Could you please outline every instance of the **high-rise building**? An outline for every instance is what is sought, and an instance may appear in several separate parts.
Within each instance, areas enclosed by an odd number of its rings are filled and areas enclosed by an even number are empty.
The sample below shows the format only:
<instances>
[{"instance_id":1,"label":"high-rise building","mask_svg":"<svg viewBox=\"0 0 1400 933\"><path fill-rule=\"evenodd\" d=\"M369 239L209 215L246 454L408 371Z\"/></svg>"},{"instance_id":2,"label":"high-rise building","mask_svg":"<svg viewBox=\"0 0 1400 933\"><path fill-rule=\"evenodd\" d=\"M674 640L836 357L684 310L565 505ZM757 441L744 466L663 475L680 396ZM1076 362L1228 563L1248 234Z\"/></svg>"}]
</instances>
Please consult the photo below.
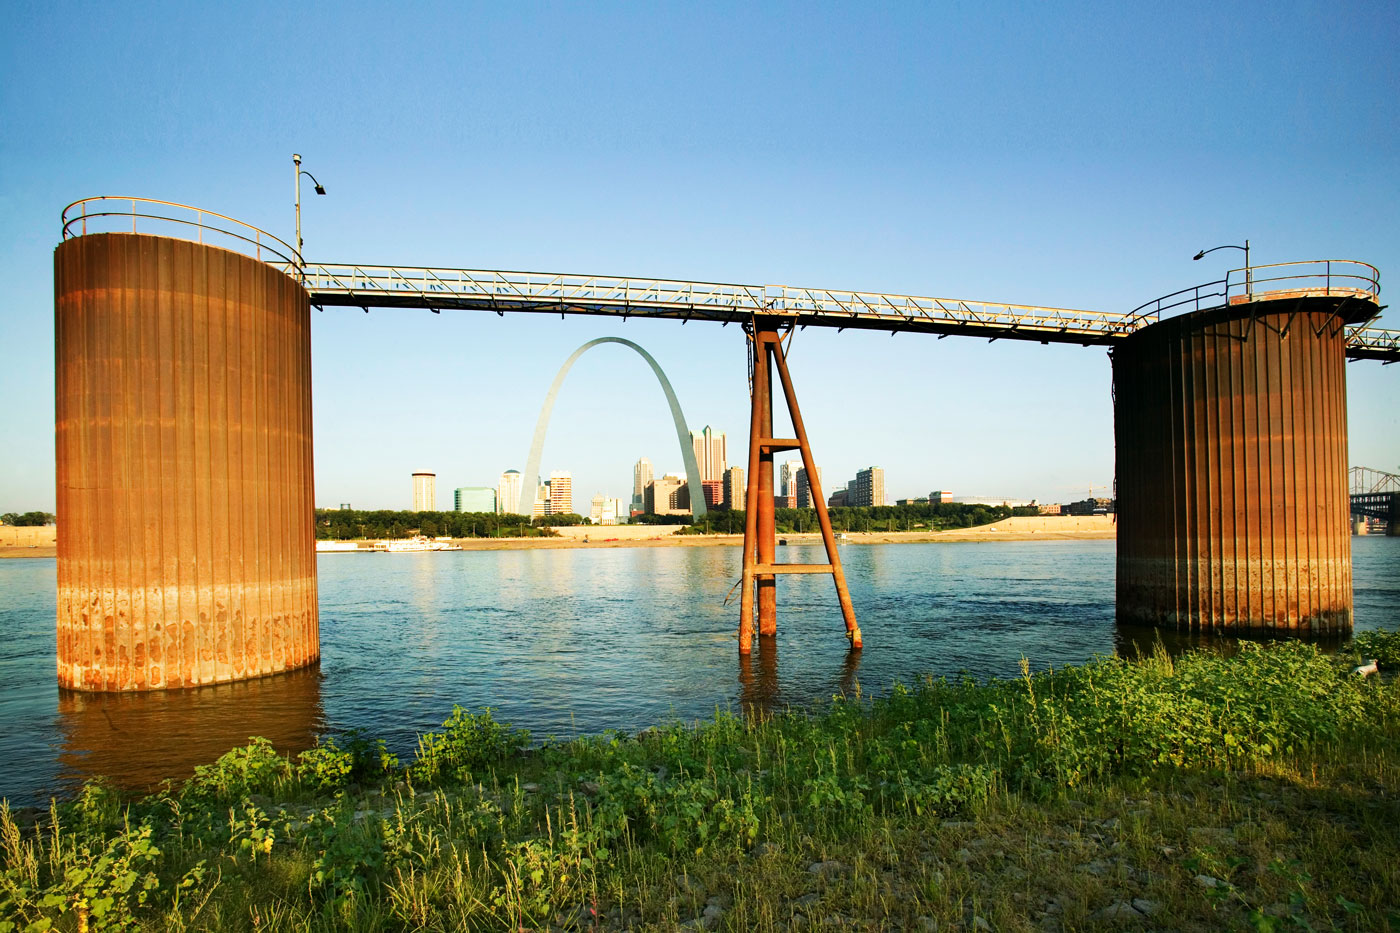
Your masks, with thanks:
<instances>
[{"instance_id":1,"label":"high-rise building","mask_svg":"<svg viewBox=\"0 0 1400 933\"><path fill-rule=\"evenodd\" d=\"M796 475L803 465L801 459L785 461L781 465L779 471L779 496L785 498L794 498L796 494Z\"/></svg>"},{"instance_id":2,"label":"high-rise building","mask_svg":"<svg viewBox=\"0 0 1400 933\"><path fill-rule=\"evenodd\" d=\"M701 485L707 508L717 507L723 502L723 479L719 480L704 480Z\"/></svg>"},{"instance_id":3,"label":"high-rise building","mask_svg":"<svg viewBox=\"0 0 1400 933\"><path fill-rule=\"evenodd\" d=\"M435 480L435 474L431 472L416 472L412 474L413 480L413 511L436 511Z\"/></svg>"},{"instance_id":4,"label":"high-rise building","mask_svg":"<svg viewBox=\"0 0 1400 933\"><path fill-rule=\"evenodd\" d=\"M667 474L649 483L645 495L645 512L660 515L691 514L688 484L682 476Z\"/></svg>"},{"instance_id":5,"label":"high-rise building","mask_svg":"<svg viewBox=\"0 0 1400 933\"><path fill-rule=\"evenodd\" d=\"M497 490L490 487L462 487L454 490L454 509L458 512L472 512L485 513L497 511Z\"/></svg>"},{"instance_id":6,"label":"high-rise building","mask_svg":"<svg viewBox=\"0 0 1400 933\"><path fill-rule=\"evenodd\" d=\"M632 503L633 508L645 511L645 498L647 486L653 481L653 468L650 460L644 457L638 460L634 467L634 477Z\"/></svg>"},{"instance_id":7,"label":"high-rise building","mask_svg":"<svg viewBox=\"0 0 1400 933\"><path fill-rule=\"evenodd\" d=\"M714 434L711 427L707 425L700 434L689 433L702 483L708 481L722 481L724 472L727 468L726 455L726 437L725 433Z\"/></svg>"},{"instance_id":8,"label":"high-rise building","mask_svg":"<svg viewBox=\"0 0 1400 933\"><path fill-rule=\"evenodd\" d=\"M552 471L548 482L549 488L549 497L548 514L564 514L573 512L571 472L566 471Z\"/></svg>"},{"instance_id":9,"label":"high-rise building","mask_svg":"<svg viewBox=\"0 0 1400 933\"><path fill-rule=\"evenodd\" d=\"M530 513L532 519L542 517L548 514L549 498L549 484L547 480L546 482L538 485L536 491Z\"/></svg>"},{"instance_id":10,"label":"high-rise building","mask_svg":"<svg viewBox=\"0 0 1400 933\"><path fill-rule=\"evenodd\" d=\"M728 468L725 474L723 502L725 508L733 510L743 510L745 506L746 488L744 480L744 470L737 466Z\"/></svg>"},{"instance_id":11,"label":"high-rise building","mask_svg":"<svg viewBox=\"0 0 1400 933\"><path fill-rule=\"evenodd\" d=\"M504 513L515 512L521 506L521 488L523 480L521 474L515 470L507 470L500 475L497 491L497 511Z\"/></svg>"},{"instance_id":12,"label":"high-rise building","mask_svg":"<svg viewBox=\"0 0 1400 933\"><path fill-rule=\"evenodd\" d=\"M794 483L796 490L796 508L813 508L813 498L805 467L796 470ZM823 474L822 467L817 469L817 481L820 486Z\"/></svg>"},{"instance_id":13,"label":"high-rise building","mask_svg":"<svg viewBox=\"0 0 1400 933\"><path fill-rule=\"evenodd\" d=\"M848 500L849 491L847 487L843 486L832 491L828 499L827 504L829 508L834 508L843 507L851 504Z\"/></svg>"},{"instance_id":14,"label":"high-rise building","mask_svg":"<svg viewBox=\"0 0 1400 933\"><path fill-rule=\"evenodd\" d=\"M855 480L850 484L846 501L848 505L859 507L871 507L886 505L885 494L884 469L876 466L870 466L856 474Z\"/></svg>"},{"instance_id":15,"label":"high-rise building","mask_svg":"<svg viewBox=\"0 0 1400 933\"><path fill-rule=\"evenodd\" d=\"M626 515L621 499L606 497L600 493L592 497L589 517L591 522L596 525L615 525L620 523L620 518Z\"/></svg>"}]
</instances>

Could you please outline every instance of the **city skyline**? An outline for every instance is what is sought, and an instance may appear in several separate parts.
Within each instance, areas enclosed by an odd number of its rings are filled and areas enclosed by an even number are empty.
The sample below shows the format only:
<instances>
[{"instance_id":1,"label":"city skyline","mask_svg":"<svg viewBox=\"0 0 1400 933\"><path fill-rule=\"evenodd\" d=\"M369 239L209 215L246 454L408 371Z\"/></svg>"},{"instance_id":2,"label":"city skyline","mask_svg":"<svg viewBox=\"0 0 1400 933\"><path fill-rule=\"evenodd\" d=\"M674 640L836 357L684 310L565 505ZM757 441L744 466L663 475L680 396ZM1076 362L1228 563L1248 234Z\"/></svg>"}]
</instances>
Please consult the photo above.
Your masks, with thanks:
<instances>
[{"instance_id":1,"label":"city skyline","mask_svg":"<svg viewBox=\"0 0 1400 933\"><path fill-rule=\"evenodd\" d=\"M1039 500L1034 497L991 495L984 492L954 494L947 490L898 496L888 494L884 487L884 467L873 465L856 471L854 478L823 491L828 499L836 492L849 493L840 504L851 507L874 507L894 505L901 501L1034 504L1066 504L1080 500L1079 491L1094 499L1094 492L1111 491L1111 487L1084 487L1059 500ZM501 472L497 486L453 487L453 511L509 511L520 487L520 472L512 469ZM779 508L785 507L783 485L787 481L792 491L787 495L798 501L794 507L812 508L800 459L782 462L775 472L775 497ZM563 512L562 503L572 497L572 476L570 471L554 471L538 488L546 491L547 514ZM718 483L719 495L712 505L730 509L732 500L742 502L745 493L743 468L727 467ZM406 511L424 511L418 506L420 495L425 501L435 498L435 473L417 470L414 474L414 507ZM633 465L633 490L642 490L637 496L644 497L646 485L656 478L649 458L642 457ZM633 502L632 498L611 496L602 490L594 493L593 500L603 497L610 502ZM491 496L491 508L463 508L463 501L480 505L486 492ZM663 471L661 478L685 480L685 471ZM703 435L691 432L698 453ZM556 478L564 481L557 494L552 485ZM394 507L370 505L367 510L390 509ZM331 506L317 504L316 508L326 510ZM337 508L346 509L348 505L342 501ZM825 476L824 468L819 467L819 476ZM724 434L715 436L721 444Z\"/></svg>"},{"instance_id":2,"label":"city skyline","mask_svg":"<svg viewBox=\"0 0 1400 933\"><path fill-rule=\"evenodd\" d=\"M291 152L330 192L302 205L307 259L607 274L884 291L1120 312L1240 266L1238 250L1191 261L1197 251L1250 239L1254 263L1353 257L1378 266L1384 284L1400 267L1397 87L1400 70L1386 43L1400 28L1394 5L1367 8L1364 29L1322 5L1297 4L1245 19L1200 3L1158 10L963 9L764 6L723 10L514 9L486 17L406 7L395 14L426 46L375 47L380 66L368 70L343 50L368 48L357 17L189 6L177 17L143 3L95 8L76 18L57 6L19 5L2 38L8 64L0 145L0 272L12 286L0 318L0 345L15 349L0 372L1 511L55 510L52 259L62 205L91 194L132 194L207 207L292 240ZM637 341L667 370L691 426L728 425L737 452L748 425L746 342L737 327L535 314L326 309L310 315L316 500L398 505L408 472L433 463L447 484L487 485L509 463L521 469L550 374L583 342L607 334ZM1103 349L809 328L794 335L788 357L816 461L829 477L848 477L878 457L891 499L925 494L931 482L970 492L1062 501L1114 482L1112 375ZM558 402L543 462L568 465L580 490L616 490L638 451L679 467L669 411L646 364L622 347L600 347L579 359ZM1400 373L1369 362L1347 367L1350 463L1395 471L1400 463ZM658 112L678 113L696 125L785 126L785 131L738 135L635 132ZM137 47L120 73L66 55L74 47ZM475 55L446 54L447 38L468 27L490 38ZM295 59L298 91L315 107L285 106L286 68ZM1046 47L1058 53L1033 79L1007 61L1043 61ZM249 38L236 55L208 52L234 31ZM1318 145L1322 132L1364 126L1343 145ZM965 56L920 54L950 36ZM676 49L648 39L680 29L690 38ZM386 115L373 135L359 125L364 112ZM1400 327L1393 309L1378 325Z\"/></svg>"}]
</instances>

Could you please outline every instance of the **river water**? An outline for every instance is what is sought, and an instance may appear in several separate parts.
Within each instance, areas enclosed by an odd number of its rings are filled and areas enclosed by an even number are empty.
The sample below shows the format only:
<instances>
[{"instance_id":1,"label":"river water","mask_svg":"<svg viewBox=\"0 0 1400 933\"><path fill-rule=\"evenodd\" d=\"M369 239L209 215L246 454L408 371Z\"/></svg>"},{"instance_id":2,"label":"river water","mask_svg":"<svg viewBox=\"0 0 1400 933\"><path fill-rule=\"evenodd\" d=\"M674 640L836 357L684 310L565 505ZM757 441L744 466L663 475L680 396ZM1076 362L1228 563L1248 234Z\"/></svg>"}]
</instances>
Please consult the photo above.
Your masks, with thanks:
<instances>
[{"instance_id":1,"label":"river water","mask_svg":"<svg viewBox=\"0 0 1400 933\"><path fill-rule=\"evenodd\" d=\"M322 659L318 668L241 684L143 695L91 695L58 691L55 681L55 560L0 560L0 795L17 805L40 803L98 773L134 788L181 776L257 734L290 751L307 747L323 732L360 728L411 754L418 733L437 727L455 705L483 707L542 740L713 717L716 711L819 705L837 693L885 694L894 682L932 675L1014 676L1024 655L1037 670L1130 649L1130 637L1113 623L1114 541L1105 540L843 546L842 555L866 648L850 655L829 576L788 576L779 581L779 634L773 646L743 662L736 651L737 602L723 603L739 574L738 547L633 548L322 555L318 558ZM1400 538L1353 538L1356 629L1394 628L1400 618ZM781 559L817 561L819 547L787 547Z\"/></svg>"}]
</instances>

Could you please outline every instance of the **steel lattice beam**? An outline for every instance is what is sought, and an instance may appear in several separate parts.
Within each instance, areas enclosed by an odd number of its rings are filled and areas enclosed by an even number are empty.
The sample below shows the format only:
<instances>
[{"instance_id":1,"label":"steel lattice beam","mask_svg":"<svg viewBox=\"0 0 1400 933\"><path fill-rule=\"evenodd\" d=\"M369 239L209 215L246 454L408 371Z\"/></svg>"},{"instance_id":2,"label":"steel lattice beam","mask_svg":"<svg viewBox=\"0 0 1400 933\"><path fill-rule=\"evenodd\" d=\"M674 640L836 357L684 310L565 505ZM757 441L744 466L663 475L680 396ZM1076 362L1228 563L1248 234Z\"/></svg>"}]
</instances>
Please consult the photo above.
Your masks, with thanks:
<instances>
[{"instance_id":1,"label":"steel lattice beam","mask_svg":"<svg viewBox=\"0 0 1400 933\"><path fill-rule=\"evenodd\" d=\"M1020 340L1109 346L1157 319L1139 311L1119 313L856 291L586 275L349 264L311 264L304 269L304 281L315 306L329 307L448 309L597 315L743 324L762 314L792 325ZM1358 326L1348 329L1347 356L1354 359L1400 360L1400 332Z\"/></svg>"}]
</instances>

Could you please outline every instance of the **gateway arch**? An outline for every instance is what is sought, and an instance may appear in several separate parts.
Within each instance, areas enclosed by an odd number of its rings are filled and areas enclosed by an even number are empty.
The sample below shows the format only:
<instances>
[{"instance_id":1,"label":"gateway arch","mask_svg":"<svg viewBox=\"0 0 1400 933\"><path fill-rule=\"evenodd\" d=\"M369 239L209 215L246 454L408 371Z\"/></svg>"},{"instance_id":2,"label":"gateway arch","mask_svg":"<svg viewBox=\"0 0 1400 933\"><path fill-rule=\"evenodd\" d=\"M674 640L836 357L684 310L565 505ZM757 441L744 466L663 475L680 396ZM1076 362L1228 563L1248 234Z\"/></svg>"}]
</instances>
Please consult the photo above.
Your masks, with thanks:
<instances>
[{"instance_id":1,"label":"gateway arch","mask_svg":"<svg viewBox=\"0 0 1400 933\"><path fill-rule=\"evenodd\" d=\"M692 515L697 519L707 513L701 477L680 404L667 377L655 359L639 345L627 339L615 337L602 337L586 342L569 357L559 370L549 390L538 418L515 512L524 515L531 514L539 480L539 470L544 440L552 410L560 388L571 367L582 354L599 344L616 343L632 349L650 365L658 380L669 404L686 473L690 497Z\"/></svg>"}]
</instances>

